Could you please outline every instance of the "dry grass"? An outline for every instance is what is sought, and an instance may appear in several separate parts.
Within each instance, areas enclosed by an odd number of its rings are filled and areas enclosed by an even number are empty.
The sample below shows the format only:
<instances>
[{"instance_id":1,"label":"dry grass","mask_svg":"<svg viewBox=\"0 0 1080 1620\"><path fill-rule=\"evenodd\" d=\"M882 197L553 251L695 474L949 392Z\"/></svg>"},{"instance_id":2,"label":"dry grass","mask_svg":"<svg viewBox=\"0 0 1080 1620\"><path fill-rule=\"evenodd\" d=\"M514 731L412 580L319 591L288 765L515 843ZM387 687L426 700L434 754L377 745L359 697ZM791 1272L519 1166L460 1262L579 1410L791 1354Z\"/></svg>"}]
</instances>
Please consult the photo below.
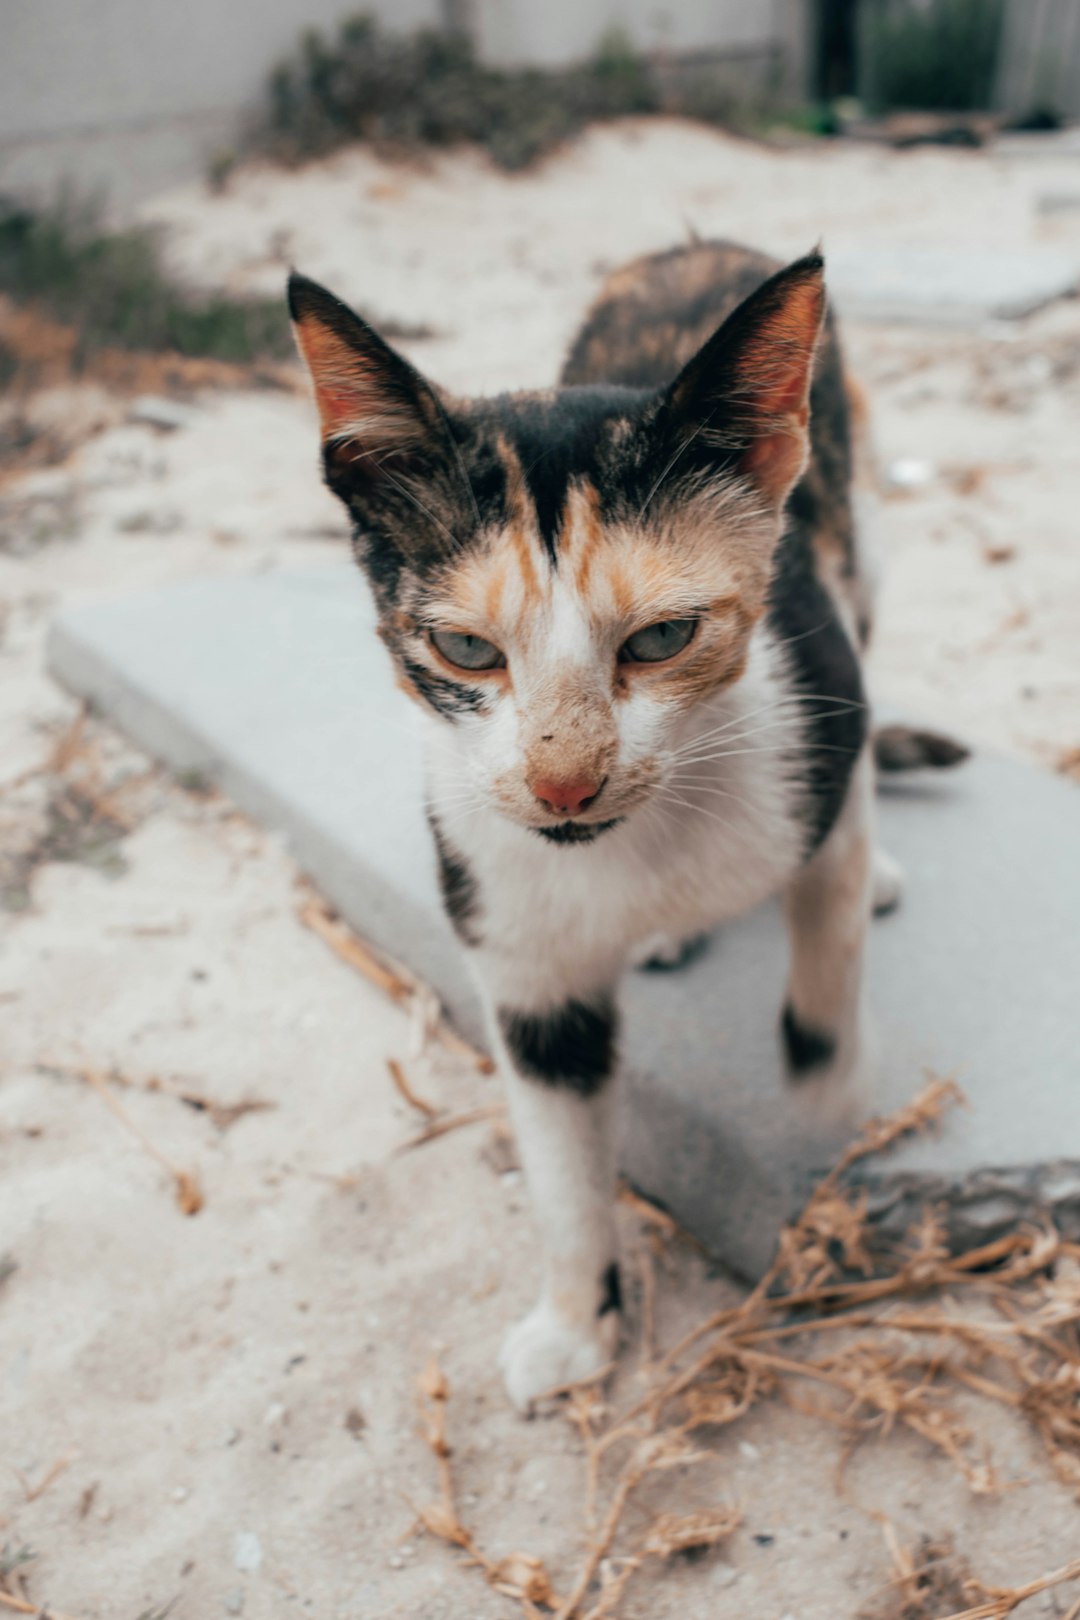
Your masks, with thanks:
<instances>
[{"instance_id":1,"label":"dry grass","mask_svg":"<svg viewBox=\"0 0 1080 1620\"><path fill-rule=\"evenodd\" d=\"M434 993L413 974L360 939L326 901L310 891L301 902L297 912L301 922L319 936L337 956L409 1012L414 1026L414 1051L425 1052L433 1041L486 1076L495 1072L491 1058L461 1037L446 1018Z\"/></svg>"},{"instance_id":2,"label":"dry grass","mask_svg":"<svg viewBox=\"0 0 1080 1620\"><path fill-rule=\"evenodd\" d=\"M20 911L32 905L33 878L40 868L50 862L77 862L95 867L106 875L119 875L126 867L119 845L143 819L145 791L160 779L156 768L111 781L99 736L93 732L85 704L70 723L63 728L41 762L4 785L10 801L17 792L42 780L46 789L40 806L22 817L23 826L12 826L4 841L6 846L0 853L0 909Z\"/></svg>"},{"instance_id":3,"label":"dry grass","mask_svg":"<svg viewBox=\"0 0 1080 1620\"><path fill-rule=\"evenodd\" d=\"M976 1493L996 1493L1002 1485L955 1401L970 1392L1027 1416L1043 1442L1049 1463L1062 1480L1080 1490L1080 1249L1049 1229L1026 1229L962 1254L949 1254L939 1219L927 1214L889 1272L875 1271L867 1241L865 1195L849 1186L845 1175L855 1163L933 1125L961 1096L953 1082L933 1080L910 1106L888 1119L872 1122L815 1191L799 1218L781 1233L776 1259L767 1276L740 1304L713 1315L654 1360L647 1351L652 1319L646 1325L645 1394L619 1411L611 1407L597 1380L571 1391L562 1411L581 1439L584 1553L555 1572L527 1553L494 1560L458 1515L447 1437L448 1384L438 1367L429 1366L421 1385L422 1432L438 1463L440 1497L419 1515L427 1531L452 1544L531 1620L547 1611L559 1620L617 1620L627 1588L649 1561L722 1540L736 1529L740 1513L730 1504L708 1513L667 1510L643 1525L626 1513L646 1483L715 1459L719 1434L763 1402L782 1400L843 1430L847 1456L858 1446L907 1429L954 1465ZM968 1576L959 1587L933 1581L891 1536L899 1598L890 1620L925 1615L928 1620L998 1620L1038 1593L1080 1578L1080 1561L1013 1590L990 1589ZM955 1608L958 1590L970 1606Z\"/></svg>"}]
</instances>

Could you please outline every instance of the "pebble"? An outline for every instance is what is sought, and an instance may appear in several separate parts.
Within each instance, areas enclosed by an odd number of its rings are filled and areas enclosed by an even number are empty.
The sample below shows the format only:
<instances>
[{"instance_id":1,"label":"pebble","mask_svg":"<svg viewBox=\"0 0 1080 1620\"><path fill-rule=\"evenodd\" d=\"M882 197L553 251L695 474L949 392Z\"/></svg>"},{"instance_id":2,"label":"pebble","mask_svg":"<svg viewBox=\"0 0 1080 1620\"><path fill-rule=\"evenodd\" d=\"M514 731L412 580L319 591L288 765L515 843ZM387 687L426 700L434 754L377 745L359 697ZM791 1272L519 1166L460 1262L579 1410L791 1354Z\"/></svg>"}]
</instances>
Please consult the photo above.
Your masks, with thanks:
<instances>
[{"instance_id":1,"label":"pebble","mask_svg":"<svg viewBox=\"0 0 1080 1620\"><path fill-rule=\"evenodd\" d=\"M182 1503L190 1497L190 1488L182 1485L176 1488L173 1493L173 1500L177 1503Z\"/></svg>"},{"instance_id":2,"label":"pebble","mask_svg":"<svg viewBox=\"0 0 1080 1620\"><path fill-rule=\"evenodd\" d=\"M249 1531L237 1532L234 1541L234 1565L241 1573L257 1573L262 1566L263 1552L259 1538L256 1533Z\"/></svg>"},{"instance_id":3,"label":"pebble","mask_svg":"<svg viewBox=\"0 0 1080 1620\"><path fill-rule=\"evenodd\" d=\"M283 1403L275 1402L266 1411L263 1421L265 1426L272 1427L282 1423L286 1417L286 1409Z\"/></svg>"},{"instance_id":4,"label":"pebble","mask_svg":"<svg viewBox=\"0 0 1080 1620\"><path fill-rule=\"evenodd\" d=\"M723 1589L732 1586L739 1578L739 1571L729 1564L720 1561L713 1568L711 1578L713 1584Z\"/></svg>"},{"instance_id":5,"label":"pebble","mask_svg":"<svg viewBox=\"0 0 1080 1620\"><path fill-rule=\"evenodd\" d=\"M739 1450L741 1455L748 1460L753 1461L759 1461L762 1454L759 1448L752 1443L744 1440L739 1445Z\"/></svg>"},{"instance_id":6,"label":"pebble","mask_svg":"<svg viewBox=\"0 0 1080 1620\"><path fill-rule=\"evenodd\" d=\"M199 413L196 409L173 400L153 395L142 395L134 401L129 412L129 420L170 432L191 425L199 420Z\"/></svg>"},{"instance_id":7,"label":"pebble","mask_svg":"<svg viewBox=\"0 0 1080 1620\"><path fill-rule=\"evenodd\" d=\"M910 457L896 459L888 465L886 475L888 483L895 488L911 489L929 484L935 478L937 469L930 461L919 458Z\"/></svg>"},{"instance_id":8,"label":"pebble","mask_svg":"<svg viewBox=\"0 0 1080 1620\"><path fill-rule=\"evenodd\" d=\"M241 1589L234 1589L226 1594L224 1600L224 1606L227 1613L231 1615L238 1615L243 1612L245 1600L245 1592Z\"/></svg>"}]
</instances>

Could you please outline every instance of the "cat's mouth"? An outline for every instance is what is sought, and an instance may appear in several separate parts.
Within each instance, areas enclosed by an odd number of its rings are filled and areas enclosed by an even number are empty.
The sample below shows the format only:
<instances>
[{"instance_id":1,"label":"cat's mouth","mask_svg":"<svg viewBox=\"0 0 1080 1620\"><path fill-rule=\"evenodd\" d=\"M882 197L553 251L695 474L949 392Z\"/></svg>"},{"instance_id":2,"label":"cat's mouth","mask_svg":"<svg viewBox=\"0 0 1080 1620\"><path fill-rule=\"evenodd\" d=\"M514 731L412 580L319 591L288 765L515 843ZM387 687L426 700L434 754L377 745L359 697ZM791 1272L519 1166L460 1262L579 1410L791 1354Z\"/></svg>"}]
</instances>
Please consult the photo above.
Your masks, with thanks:
<instances>
[{"instance_id":1,"label":"cat's mouth","mask_svg":"<svg viewBox=\"0 0 1080 1620\"><path fill-rule=\"evenodd\" d=\"M562 845L591 843L604 833L622 824L624 817L620 816L606 821L590 823L567 820L554 825L531 828L538 834L549 842Z\"/></svg>"}]
</instances>

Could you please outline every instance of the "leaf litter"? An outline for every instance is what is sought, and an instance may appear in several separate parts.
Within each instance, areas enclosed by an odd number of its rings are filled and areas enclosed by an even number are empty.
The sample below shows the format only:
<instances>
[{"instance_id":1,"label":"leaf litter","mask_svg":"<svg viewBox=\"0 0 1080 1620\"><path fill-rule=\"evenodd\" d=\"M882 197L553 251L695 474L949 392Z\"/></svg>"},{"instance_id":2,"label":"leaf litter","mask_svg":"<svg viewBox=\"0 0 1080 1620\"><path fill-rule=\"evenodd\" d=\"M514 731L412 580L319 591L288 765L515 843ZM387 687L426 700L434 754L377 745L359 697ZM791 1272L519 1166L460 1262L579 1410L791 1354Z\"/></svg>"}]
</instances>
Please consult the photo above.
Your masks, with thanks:
<instances>
[{"instance_id":1,"label":"leaf litter","mask_svg":"<svg viewBox=\"0 0 1080 1620\"><path fill-rule=\"evenodd\" d=\"M435 1359L428 1364L419 1382L420 1434L436 1460L439 1498L417 1514L427 1533L450 1544L529 1620L619 1620L628 1588L648 1563L720 1545L742 1522L738 1503L680 1509L678 1477L719 1457L718 1436L757 1406L778 1400L840 1428L845 1438L845 1461L857 1447L907 1430L949 1461L976 1494L996 1494L1007 1488L956 1402L961 1395L1003 1404L1029 1419L1058 1478L1080 1493L1080 1248L1048 1226L1030 1226L959 1253L949 1251L942 1218L931 1210L911 1231L887 1266L873 1258L865 1192L847 1177L853 1166L910 1135L927 1131L964 1098L953 1080L932 1079L906 1108L870 1124L815 1189L799 1217L782 1231L773 1266L741 1303L714 1313L660 1355L643 1354L644 1395L619 1409L602 1388L611 1369L565 1392L559 1409L581 1440L583 1549L556 1571L526 1551L495 1559L459 1515L448 1436L449 1382ZM898 1576L889 1593L892 1607L865 1613L869 1620L1004 1620L1030 1598L1080 1579L1080 1559L1013 1589L986 1586L960 1567L947 1551L924 1542L917 1556L905 1550L888 1521L882 1525ZM650 1518L643 1507L641 1487L662 1478L674 1504Z\"/></svg>"}]
</instances>

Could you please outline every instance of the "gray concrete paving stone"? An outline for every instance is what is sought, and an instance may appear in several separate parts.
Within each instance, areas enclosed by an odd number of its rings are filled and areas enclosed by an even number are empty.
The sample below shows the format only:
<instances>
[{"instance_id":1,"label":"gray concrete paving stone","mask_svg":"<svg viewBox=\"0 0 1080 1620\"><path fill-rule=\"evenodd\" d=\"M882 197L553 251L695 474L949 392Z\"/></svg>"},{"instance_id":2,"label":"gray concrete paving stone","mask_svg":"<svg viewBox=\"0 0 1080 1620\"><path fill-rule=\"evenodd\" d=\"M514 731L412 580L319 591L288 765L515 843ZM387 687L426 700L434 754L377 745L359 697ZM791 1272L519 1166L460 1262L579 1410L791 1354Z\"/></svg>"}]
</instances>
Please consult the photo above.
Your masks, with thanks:
<instances>
[{"instance_id":1,"label":"gray concrete paving stone","mask_svg":"<svg viewBox=\"0 0 1080 1620\"><path fill-rule=\"evenodd\" d=\"M52 672L172 768L205 773L251 815L285 832L300 864L361 934L410 965L437 988L465 1029L478 1032L476 999L439 906L433 858L423 815L421 743L410 703L396 690L360 575L345 565L192 581L169 589L90 603L61 613L52 627L49 654ZM951 1115L940 1135L920 1140L868 1169L873 1213L884 1237L900 1232L927 1197L943 1201L957 1240L990 1235L1048 1208L1080 1238L1080 795L1070 783L1017 761L982 756L940 780L903 779L880 795L881 838L908 870L908 890L900 912L874 924L870 971L881 1048L880 1109L908 1101L929 1071L959 1078L971 1107ZM781 1072L776 1034L786 955L778 910L772 904L718 934L703 957L677 974L629 974L624 988L626 1080L623 1163L636 1183L675 1213L736 1270L755 1276L769 1263L779 1222L790 1215L836 1148L836 1140L808 1128Z\"/></svg>"}]
</instances>

